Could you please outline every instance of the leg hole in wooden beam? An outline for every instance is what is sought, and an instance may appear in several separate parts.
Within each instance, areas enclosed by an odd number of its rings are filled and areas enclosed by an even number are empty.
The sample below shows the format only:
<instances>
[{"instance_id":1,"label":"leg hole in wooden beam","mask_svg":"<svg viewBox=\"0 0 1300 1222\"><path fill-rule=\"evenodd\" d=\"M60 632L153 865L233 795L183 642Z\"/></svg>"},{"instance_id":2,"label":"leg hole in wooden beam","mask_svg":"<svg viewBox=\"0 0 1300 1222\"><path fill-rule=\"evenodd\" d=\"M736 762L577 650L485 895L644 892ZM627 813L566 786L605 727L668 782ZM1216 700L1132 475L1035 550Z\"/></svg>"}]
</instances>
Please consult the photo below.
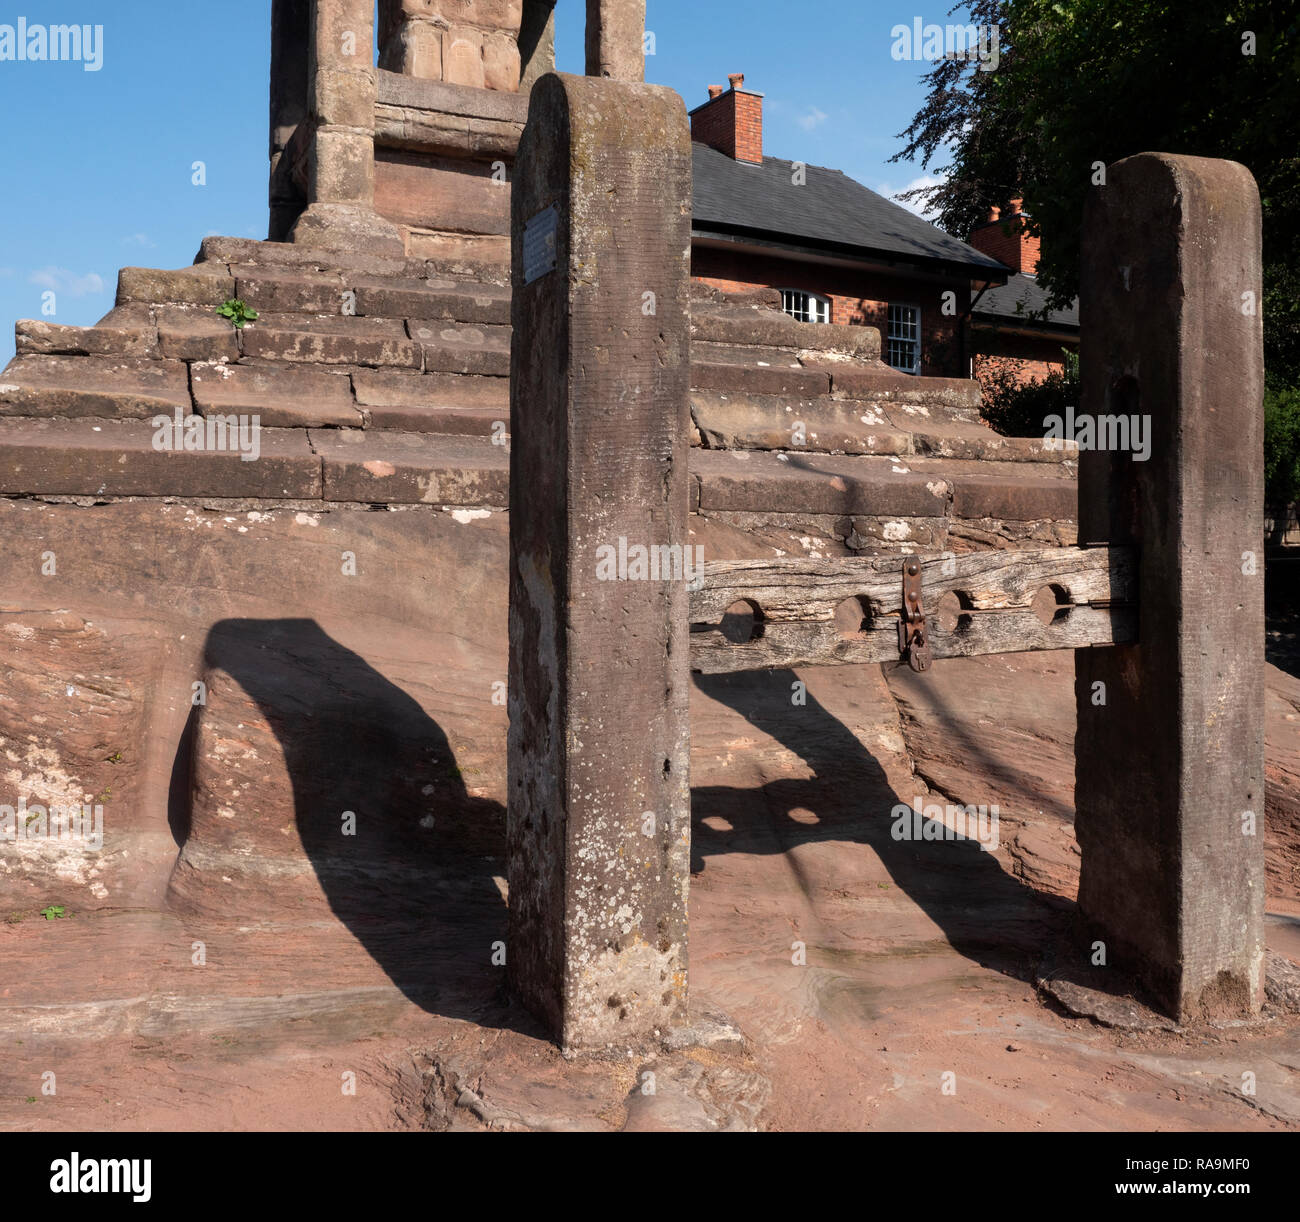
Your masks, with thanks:
<instances>
[{"instance_id":1,"label":"leg hole in wooden beam","mask_svg":"<svg viewBox=\"0 0 1300 1222\"><path fill-rule=\"evenodd\" d=\"M833 613L833 622L841 639L851 639L862 635L870 630L872 618L867 598L860 596L855 596L844 600L837 605Z\"/></svg>"},{"instance_id":2,"label":"leg hole in wooden beam","mask_svg":"<svg viewBox=\"0 0 1300 1222\"><path fill-rule=\"evenodd\" d=\"M1069 615L1073 605L1071 595L1065 587L1057 584L1049 584L1038 591L1031 605L1031 609L1044 625L1063 622Z\"/></svg>"},{"instance_id":3,"label":"leg hole in wooden beam","mask_svg":"<svg viewBox=\"0 0 1300 1222\"><path fill-rule=\"evenodd\" d=\"M761 638L763 634L762 612L758 605L748 600L739 600L727 608L720 622L719 629L724 638L730 643L739 645L746 644Z\"/></svg>"},{"instance_id":4,"label":"leg hole in wooden beam","mask_svg":"<svg viewBox=\"0 0 1300 1222\"><path fill-rule=\"evenodd\" d=\"M961 633L969 630L973 622L973 601L969 594L962 591L950 591L941 596L932 613L934 622L940 630L947 634Z\"/></svg>"}]
</instances>

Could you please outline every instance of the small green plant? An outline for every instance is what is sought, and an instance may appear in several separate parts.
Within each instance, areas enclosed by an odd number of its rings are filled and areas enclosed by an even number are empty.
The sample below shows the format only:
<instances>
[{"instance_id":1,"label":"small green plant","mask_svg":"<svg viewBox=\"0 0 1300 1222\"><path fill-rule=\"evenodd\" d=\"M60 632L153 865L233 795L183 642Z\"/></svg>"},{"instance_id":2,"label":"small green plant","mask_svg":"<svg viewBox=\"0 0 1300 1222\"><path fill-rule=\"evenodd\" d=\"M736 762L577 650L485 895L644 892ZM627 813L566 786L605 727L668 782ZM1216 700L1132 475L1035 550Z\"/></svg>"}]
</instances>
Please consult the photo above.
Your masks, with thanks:
<instances>
[{"instance_id":1,"label":"small green plant","mask_svg":"<svg viewBox=\"0 0 1300 1222\"><path fill-rule=\"evenodd\" d=\"M225 301L216 311L218 315L228 319L237 330L242 328L248 323L256 320L259 316L257 312L249 308L241 299L232 298Z\"/></svg>"},{"instance_id":2,"label":"small green plant","mask_svg":"<svg viewBox=\"0 0 1300 1222\"><path fill-rule=\"evenodd\" d=\"M41 911L41 915L47 920L63 919L67 914L64 906L49 906Z\"/></svg>"},{"instance_id":3,"label":"small green plant","mask_svg":"<svg viewBox=\"0 0 1300 1222\"><path fill-rule=\"evenodd\" d=\"M27 1096L26 1101L29 1105L37 1102L36 1096Z\"/></svg>"},{"instance_id":4,"label":"small green plant","mask_svg":"<svg viewBox=\"0 0 1300 1222\"><path fill-rule=\"evenodd\" d=\"M120 751L116 751L106 758L105 762L113 764L121 763L123 759L122 753Z\"/></svg>"}]
</instances>

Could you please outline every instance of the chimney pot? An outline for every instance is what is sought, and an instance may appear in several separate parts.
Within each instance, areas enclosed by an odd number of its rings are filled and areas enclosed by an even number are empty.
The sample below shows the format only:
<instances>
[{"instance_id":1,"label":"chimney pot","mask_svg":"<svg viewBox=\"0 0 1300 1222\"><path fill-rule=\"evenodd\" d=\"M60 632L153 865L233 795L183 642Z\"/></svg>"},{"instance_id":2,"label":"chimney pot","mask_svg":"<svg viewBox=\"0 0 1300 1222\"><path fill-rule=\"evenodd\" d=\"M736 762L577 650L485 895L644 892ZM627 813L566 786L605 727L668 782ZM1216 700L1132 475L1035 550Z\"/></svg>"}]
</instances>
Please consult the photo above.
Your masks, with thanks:
<instances>
[{"instance_id":1,"label":"chimney pot","mask_svg":"<svg viewBox=\"0 0 1300 1222\"><path fill-rule=\"evenodd\" d=\"M1023 204L1023 197L1016 196L1009 201L1010 207L1010 216L1021 215Z\"/></svg>"},{"instance_id":2,"label":"chimney pot","mask_svg":"<svg viewBox=\"0 0 1300 1222\"><path fill-rule=\"evenodd\" d=\"M988 222L991 223L995 222L1000 219L1001 211L998 206L993 206L989 208Z\"/></svg>"},{"instance_id":3,"label":"chimney pot","mask_svg":"<svg viewBox=\"0 0 1300 1222\"><path fill-rule=\"evenodd\" d=\"M743 73L729 74L729 80L732 90L738 90L744 86L745 77Z\"/></svg>"},{"instance_id":4,"label":"chimney pot","mask_svg":"<svg viewBox=\"0 0 1300 1222\"><path fill-rule=\"evenodd\" d=\"M719 97L724 91L722 86L718 85L710 85L708 88L708 93L711 100Z\"/></svg>"}]
</instances>

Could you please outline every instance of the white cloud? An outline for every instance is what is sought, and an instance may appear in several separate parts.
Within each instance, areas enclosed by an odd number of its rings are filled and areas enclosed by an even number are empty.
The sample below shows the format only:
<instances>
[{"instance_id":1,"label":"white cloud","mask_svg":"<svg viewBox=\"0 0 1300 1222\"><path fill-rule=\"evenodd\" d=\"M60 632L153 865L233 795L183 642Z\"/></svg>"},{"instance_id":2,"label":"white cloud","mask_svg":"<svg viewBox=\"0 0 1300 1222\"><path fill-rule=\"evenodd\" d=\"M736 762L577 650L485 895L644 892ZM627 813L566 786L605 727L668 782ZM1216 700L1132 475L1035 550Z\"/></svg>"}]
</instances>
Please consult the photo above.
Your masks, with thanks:
<instances>
[{"instance_id":1,"label":"white cloud","mask_svg":"<svg viewBox=\"0 0 1300 1222\"><path fill-rule=\"evenodd\" d=\"M121 241L125 245L151 249L156 247L156 243L150 239L148 235L143 233L137 233L125 238Z\"/></svg>"},{"instance_id":2,"label":"white cloud","mask_svg":"<svg viewBox=\"0 0 1300 1222\"><path fill-rule=\"evenodd\" d=\"M900 188L895 188L888 184L881 184L875 189L881 194L925 220L933 222L937 213L927 208L923 200L904 200L897 197L903 193L919 188L935 186L945 181L942 176L923 174Z\"/></svg>"},{"instance_id":3,"label":"white cloud","mask_svg":"<svg viewBox=\"0 0 1300 1222\"><path fill-rule=\"evenodd\" d=\"M807 112L795 121L806 131L811 131L827 120L828 115L813 105Z\"/></svg>"},{"instance_id":4,"label":"white cloud","mask_svg":"<svg viewBox=\"0 0 1300 1222\"><path fill-rule=\"evenodd\" d=\"M91 273L81 276L65 268L49 266L33 272L28 278L28 282L39 287L74 297L79 297L95 294L102 294L105 290L104 282L98 274Z\"/></svg>"}]
</instances>

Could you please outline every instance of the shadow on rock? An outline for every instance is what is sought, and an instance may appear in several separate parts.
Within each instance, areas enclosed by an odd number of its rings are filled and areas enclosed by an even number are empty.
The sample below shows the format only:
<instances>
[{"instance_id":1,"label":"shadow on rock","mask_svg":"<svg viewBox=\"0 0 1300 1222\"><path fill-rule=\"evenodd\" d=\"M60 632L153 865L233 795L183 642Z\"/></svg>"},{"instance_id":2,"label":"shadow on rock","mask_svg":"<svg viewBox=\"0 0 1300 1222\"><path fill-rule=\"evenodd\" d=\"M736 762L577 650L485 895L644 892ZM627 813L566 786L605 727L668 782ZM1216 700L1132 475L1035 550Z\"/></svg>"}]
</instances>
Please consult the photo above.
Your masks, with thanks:
<instances>
[{"instance_id":1,"label":"shadow on rock","mask_svg":"<svg viewBox=\"0 0 1300 1222\"><path fill-rule=\"evenodd\" d=\"M855 735L808 692L805 706L792 707L790 695L796 674L780 670L694 677L701 691L736 711L805 762L813 777L771 780L759 790L706 787L693 789L693 868L702 868L706 856L733 852L786 854L809 901L816 903L817 880L807 877L799 855L789 852L800 844L825 841L868 845L881 860L895 884L934 921L953 948L966 957L1020 980L1033 980L1043 937L1068 926L1066 901L1051 901L1008 873L973 839L929 840L894 839L895 805L910 805L916 794L895 792L880 764ZM708 816L720 816L733 830L718 831L703 822Z\"/></svg>"},{"instance_id":2,"label":"shadow on rock","mask_svg":"<svg viewBox=\"0 0 1300 1222\"><path fill-rule=\"evenodd\" d=\"M310 620L226 620L213 626L205 646L206 703L192 722L188 819L174 811L172 825L188 832L168 893L173 908L217 917L306 922L323 917L321 898L405 996L431 1013L537 1033L530 1020L504 1001L502 968L492 965L493 946L506 938L506 906L496 878L504 869L504 807L468 794L446 734L409 695Z\"/></svg>"}]
</instances>

